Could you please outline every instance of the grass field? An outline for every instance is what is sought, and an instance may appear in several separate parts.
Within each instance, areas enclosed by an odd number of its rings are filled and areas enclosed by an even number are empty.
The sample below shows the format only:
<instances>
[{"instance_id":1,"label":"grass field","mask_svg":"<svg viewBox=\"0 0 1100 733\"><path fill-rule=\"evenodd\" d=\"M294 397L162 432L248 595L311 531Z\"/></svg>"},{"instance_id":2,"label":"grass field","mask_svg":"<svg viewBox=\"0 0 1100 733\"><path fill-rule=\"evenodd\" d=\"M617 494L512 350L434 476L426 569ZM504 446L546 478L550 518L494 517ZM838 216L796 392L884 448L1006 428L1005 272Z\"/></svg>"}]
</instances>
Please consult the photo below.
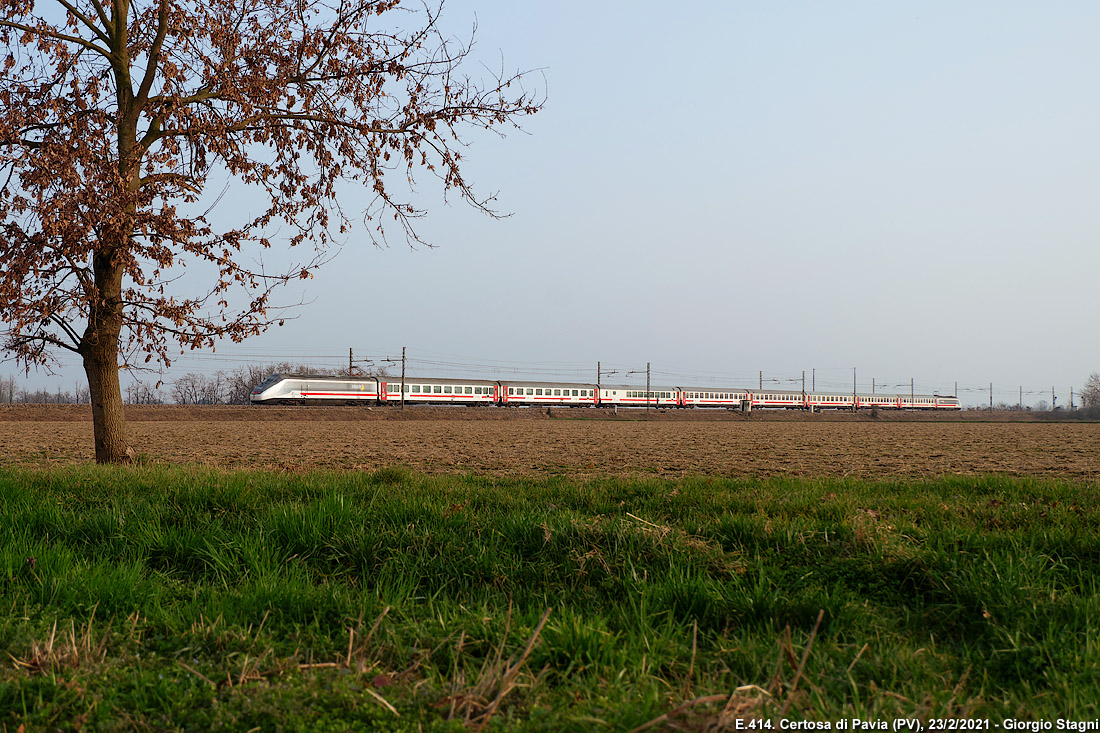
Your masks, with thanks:
<instances>
[{"instance_id":1,"label":"grass field","mask_svg":"<svg viewBox=\"0 0 1100 733\"><path fill-rule=\"evenodd\" d=\"M0 474L0 596L9 607L0 621L0 646L7 654L0 680L0 723L8 729L191 729L413 730L520 727L537 730L707 729L754 717L816 719L968 716L1091 719L1100 717L1100 510L1094 481L977 476L877 481L836 478L604 478L431 475L393 467L371 472L232 471L152 465L122 469L71 465L4 469Z\"/></svg>"}]
</instances>

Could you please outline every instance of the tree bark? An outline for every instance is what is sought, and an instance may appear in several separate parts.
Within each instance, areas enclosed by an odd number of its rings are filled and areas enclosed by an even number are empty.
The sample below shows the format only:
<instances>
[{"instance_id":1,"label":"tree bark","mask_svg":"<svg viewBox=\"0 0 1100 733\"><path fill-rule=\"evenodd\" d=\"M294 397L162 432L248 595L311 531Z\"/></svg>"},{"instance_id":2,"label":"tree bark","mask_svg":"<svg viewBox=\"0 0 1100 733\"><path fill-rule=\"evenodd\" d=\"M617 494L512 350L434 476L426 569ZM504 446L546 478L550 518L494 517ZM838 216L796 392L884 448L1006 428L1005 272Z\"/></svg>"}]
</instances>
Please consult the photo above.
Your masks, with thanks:
<instances>
[{"instance_id":1,"label":"tree bark","mask_svg":"<svg viewBox=\"0 0 1100 733\"><path fill-rule=\"evenodd\" d=\"M119 380L118 354L122 320L121 285L123 268L112 264L107 256L98 253L94 257L93 266L99 297L96 306L92 308L81 345L81 354L88 381L92 407L96 463L128 463L135 455L129 441Z\"/></svg>"}]
</instances>

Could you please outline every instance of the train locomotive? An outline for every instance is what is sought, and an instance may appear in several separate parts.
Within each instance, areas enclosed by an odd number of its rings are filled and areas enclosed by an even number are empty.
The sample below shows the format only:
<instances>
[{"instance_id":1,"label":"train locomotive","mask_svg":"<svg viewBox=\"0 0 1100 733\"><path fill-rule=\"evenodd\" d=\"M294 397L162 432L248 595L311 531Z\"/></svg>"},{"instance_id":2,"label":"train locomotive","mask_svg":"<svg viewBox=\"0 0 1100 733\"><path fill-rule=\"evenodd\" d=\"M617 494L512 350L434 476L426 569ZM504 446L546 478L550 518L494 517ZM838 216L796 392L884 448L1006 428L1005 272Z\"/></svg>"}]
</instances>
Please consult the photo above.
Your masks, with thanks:
<instances>
[{"instance_id":1,"label":"train locomotive","mask_svg":"<svg viewBox=\"0 0 1100 733\"><path fill-rule=\"evenodd\" d=\"M957 410L962 408L957 397L925 394L879 393L872 394L762 389L756 390L706 387L652 386L648 389L631 385L446 378L406 378L403 382L387 378L273 374L254 388L250 397L251 404L363 404L376 405L399 404L444 404L520 406L620 407L835 410L870 409Z\"/></svg>"}]
</instances>

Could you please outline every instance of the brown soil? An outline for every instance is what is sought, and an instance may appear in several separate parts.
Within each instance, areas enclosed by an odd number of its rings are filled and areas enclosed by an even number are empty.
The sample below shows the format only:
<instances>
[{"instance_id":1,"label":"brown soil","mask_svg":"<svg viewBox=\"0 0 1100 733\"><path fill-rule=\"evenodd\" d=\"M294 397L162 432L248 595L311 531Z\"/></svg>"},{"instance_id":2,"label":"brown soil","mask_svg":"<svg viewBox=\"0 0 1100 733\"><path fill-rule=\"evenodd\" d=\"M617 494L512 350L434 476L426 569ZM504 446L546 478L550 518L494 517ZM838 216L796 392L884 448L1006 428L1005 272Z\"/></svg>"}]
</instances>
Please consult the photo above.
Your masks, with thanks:
<instances>
[{"instance_id":1,"label":"brown soil","mask_svg":"<svg viewBox=\"0 0 1100 733\"><path fill-rule=\"evenodd\" d=\"M747 416L721 411L611 411L514 409L421 407L400 411L390 408L131 407L127 409L132 437L139 454L148 459L216 466L291 470L324 469L373 469L394 464L431 472L472 472L514 475L680 475L913 477L952 474L999 474L1094 479L1100 474L1100 423L1027 421L989 421L989 412L940 416L891 413L872 420L868 415L759 413ZM93 459L90 411L86 406L0 406L0 465L87 462Z\"/></svg>"}]
</instances>

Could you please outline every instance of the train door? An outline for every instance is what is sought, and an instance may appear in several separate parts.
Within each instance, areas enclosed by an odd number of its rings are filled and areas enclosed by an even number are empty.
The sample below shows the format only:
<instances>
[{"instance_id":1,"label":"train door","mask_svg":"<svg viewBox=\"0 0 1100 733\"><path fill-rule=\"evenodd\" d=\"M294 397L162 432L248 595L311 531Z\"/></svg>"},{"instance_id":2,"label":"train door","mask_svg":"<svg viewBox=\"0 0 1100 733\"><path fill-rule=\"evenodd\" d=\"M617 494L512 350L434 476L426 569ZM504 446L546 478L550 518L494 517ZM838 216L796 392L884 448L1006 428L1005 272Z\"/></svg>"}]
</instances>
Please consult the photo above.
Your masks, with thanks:
<instances>
[{"instance_id":1,"label":"train door","mask_svg":"<svg viewBox=\"0 0 1100 733\"><path fill-rule=\"evenodd\" d=\"M388 391L386 382L378 381L378 399L382 402L387 402L387 393Z\"/></svg>"}]
</instances>

